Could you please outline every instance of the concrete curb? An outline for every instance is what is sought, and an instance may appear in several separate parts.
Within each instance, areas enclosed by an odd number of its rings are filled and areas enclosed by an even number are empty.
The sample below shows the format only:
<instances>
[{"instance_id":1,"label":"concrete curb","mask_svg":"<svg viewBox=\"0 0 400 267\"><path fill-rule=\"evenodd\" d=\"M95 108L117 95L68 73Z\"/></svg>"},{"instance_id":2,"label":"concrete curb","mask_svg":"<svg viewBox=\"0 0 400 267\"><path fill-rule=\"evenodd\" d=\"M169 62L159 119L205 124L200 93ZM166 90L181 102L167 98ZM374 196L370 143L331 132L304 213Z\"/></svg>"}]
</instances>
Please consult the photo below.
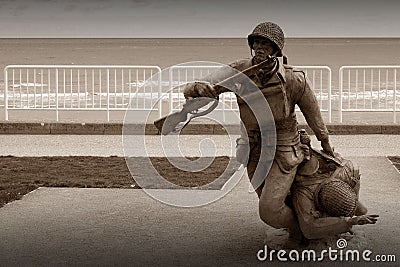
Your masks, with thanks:
<instances>
[{"instance_id":1,"label":"concrete curb","mask_svg":"<svg viewBox=\"0 0 400 267\"><path fill-rule=\"evenodd\" d=\"M0 134L48 135L121 135L123 131L124 134L137 135L141 135L144 131L146 135L155 135L160 134L153 124L130 124L125 126L121 123L38 123L16 122L2 122L0 125ZM331 135L348 135L371 134L400 134L400 124L384 125L356 125L334 124L328 124L327 127ZM228 131L233 134L240 134L239 125L234 124L223 126L216 124L198 124L194 123L188 125L180 134L189 135L224 135ZM301 124L297 127L300 129L304 128L310 133L312 133L311 129L306 125Z\"/></svg>"}]
</instances>

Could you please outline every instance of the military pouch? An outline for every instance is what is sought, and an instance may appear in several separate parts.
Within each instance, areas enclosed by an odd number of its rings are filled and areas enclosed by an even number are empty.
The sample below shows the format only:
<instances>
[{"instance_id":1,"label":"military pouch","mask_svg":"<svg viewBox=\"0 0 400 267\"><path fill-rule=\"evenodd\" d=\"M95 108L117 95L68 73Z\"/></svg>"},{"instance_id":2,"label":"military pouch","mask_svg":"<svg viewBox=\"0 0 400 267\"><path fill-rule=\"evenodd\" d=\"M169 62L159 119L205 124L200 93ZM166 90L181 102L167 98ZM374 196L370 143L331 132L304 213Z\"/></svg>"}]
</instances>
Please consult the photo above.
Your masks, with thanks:
<instances>
[{"instance_id":1,"label":"military pouch","mask_svg":"<svg viewBox=\"0 0 400 267\"><path fill-rule=\"evenodd\" d=\"M242 138L238 138L237 140L236 138L236 159L237 161L245 166L247 166L247 165L249 158L250 147L249 143L246 139Z\"/></svg>"},{"instance_id":2,"label":"military pouch","mask_svg":"<svg viewBox=\"0 0 400 267\"><path fill-rule=\"evenodd\" d=\"M304 159L304 153L300 146L299 145L295 146L278 146L275 158L281 171L284 173L289 173L301 163Z\"/></svg>"}]
</instances>

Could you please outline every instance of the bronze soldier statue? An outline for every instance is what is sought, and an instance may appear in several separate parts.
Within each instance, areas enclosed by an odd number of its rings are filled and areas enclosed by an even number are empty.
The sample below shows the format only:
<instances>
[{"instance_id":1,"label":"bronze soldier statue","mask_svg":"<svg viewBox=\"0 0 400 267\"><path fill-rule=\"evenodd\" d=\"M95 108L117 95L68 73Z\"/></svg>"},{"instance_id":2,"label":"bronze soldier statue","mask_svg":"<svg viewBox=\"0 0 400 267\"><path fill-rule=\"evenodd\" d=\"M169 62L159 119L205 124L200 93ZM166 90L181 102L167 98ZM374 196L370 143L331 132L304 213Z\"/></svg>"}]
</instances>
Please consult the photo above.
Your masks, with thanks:
<instances>
[{"instance_id":1,"label":"bronze soldier statue","mask_svg":"<svg viewBox=\"0 0 400 267\"><path fill-rule=\"evenodd\" d=\"M256 75L249 77L263 93L272 111L276 129L276 151L273 159L267 159L273 161L270 169L266 176L263 184L256 189L259 199L259 216L267 224L276 228L288 228L291 240L301 241L302 235L294 210L285 204L285 200L288 195L296 173L297 167L304 159L304 154L300 144L300 138L297 127L297 121L295 111L295 105L299 107L316 136L321 143L322 148L328 153L333 155L333 151L330 145L328 131L323 121L317 101L304 72L282 63L283 60L273 60L269 65ZM284 34L282 30L277 24L270 22L263 22L256 26L248 38L248 43L252 57L248 59L244 59L234 62L228 65L240 71L265 60L270 56L283 58ZM250 152L243 162L247 166L248 178L253 179L257 165L266 160L260 159L261 143L261 133L259 124L248 105L238 97L237 100L240 112L240 117L244 125L248 138L239 139L238 144L244 144L249 142ZM207 82L202 85L192 83L185 87L184 93L186 98L199 96L216 97L224 91L215 91ZM268 94L272 90L277 93Z\"/></svg>"},{"instance_id":2,"label":"bronze soldier statue","mask_svg":"<svg viewBox=\"0 0 400 267\"><path fill-rule=\"evenodd\" d=\"M264 182L255 189L259 198L259 217L267 224L275 228L286 228L289 232L289 237L288 243L299 244L305 239L303 235L297 219L295 210L287 205L285 201L290 192L299 165L305 159L306 149L300 142L300 135L297 127L298 123L296 117L295 108L296 104L303 114L308 124L321 144L323 151L328 155L335 157L334 152L330 145L328 132L321 115L319 106L316 97L304 72L287 65L283 52L285 39L283 31L277 24L270 22L264 22L257 25L247 38L251 53L251 58L238 60L228 65L232 68L241 71L272 58L262 70L249 77L261 93L261 97L267 101L273 116L276 138L274 143L276 147L271 157L261 153L263 146L269 146L261 142L265 133L261 129L265 122L256 117L248 101L244 101L247 92L252 93L245 83L241 88L241 94L236 96L241 120L244 126L242 137L237 140L237 157L247 168L248 177L252 180L261 175ZM184 94L187 99L199 97L207 97L217 99L220 94L229 91L227 88L211 86L213 82L221 80L233 74L226 71L226 77L220 72L212 77L207 77L206 82L197 82L187 84L184 89ZM264 173L257 171L257 165L270 164L270 169Z\"/></svg>"}]
</instances>

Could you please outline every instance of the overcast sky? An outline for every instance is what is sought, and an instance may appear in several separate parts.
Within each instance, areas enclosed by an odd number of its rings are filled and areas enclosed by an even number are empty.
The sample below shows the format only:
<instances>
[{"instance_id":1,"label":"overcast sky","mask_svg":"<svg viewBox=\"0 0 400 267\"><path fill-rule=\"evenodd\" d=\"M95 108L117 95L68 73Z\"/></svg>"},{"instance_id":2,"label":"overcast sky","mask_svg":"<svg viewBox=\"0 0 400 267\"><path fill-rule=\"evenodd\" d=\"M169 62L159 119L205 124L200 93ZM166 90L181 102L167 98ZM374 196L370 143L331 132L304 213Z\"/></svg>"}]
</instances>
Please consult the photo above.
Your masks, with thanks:
<instances>
[{"instance_id":1,"label":"overcast sky","mask_svg":"<svg viewBox=\"0 0 400 267\"><path fill-rule=\"evenodd\" d=\"M218 1L214 0L164 0L160 1L142 0L20 0L0 0L0 37L134 37L245 37L261 21L272 21L278 23L284 30L287 37L400 37L400 0L338 0L334 1L318 0L263 0Z\"/></svg>"}]
</instances>

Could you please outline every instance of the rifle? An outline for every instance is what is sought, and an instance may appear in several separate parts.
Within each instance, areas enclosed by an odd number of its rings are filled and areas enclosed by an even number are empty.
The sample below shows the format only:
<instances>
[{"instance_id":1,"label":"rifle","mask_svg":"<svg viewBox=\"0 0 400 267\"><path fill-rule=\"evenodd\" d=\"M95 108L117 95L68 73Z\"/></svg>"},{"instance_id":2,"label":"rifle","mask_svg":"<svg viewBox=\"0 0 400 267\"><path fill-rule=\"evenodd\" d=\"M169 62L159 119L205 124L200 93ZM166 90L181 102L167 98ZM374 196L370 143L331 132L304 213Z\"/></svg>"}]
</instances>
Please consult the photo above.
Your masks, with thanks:
<instances>
[{"instance_id":1,"label":"rifle","mask_svg":"<svg viewBox=\"0 0 400 267\"><path fill-rule=\"evenodd\" d=\"M166 135L172 132L177 132L181 130L194 118L205 115L209 113L215 109L218 105L218 99L214 99L206 97L197 97L199 98L187 99L181 111L175 112L170 114L155 121L154 120L154 124L161 134ZM269 56L268 58L260 63L250 67L225 79L217 84L213 85L213 88L217 91L228 87L232 88L232 86L227 86L239 83L246 77L251 76L255 74L260 70L268 66L271 60L276 60L276 57ZM208 109L201 112L198 112L199 109L211 103L212 101L213 103Z\"/></svg>"}]
</instances>

